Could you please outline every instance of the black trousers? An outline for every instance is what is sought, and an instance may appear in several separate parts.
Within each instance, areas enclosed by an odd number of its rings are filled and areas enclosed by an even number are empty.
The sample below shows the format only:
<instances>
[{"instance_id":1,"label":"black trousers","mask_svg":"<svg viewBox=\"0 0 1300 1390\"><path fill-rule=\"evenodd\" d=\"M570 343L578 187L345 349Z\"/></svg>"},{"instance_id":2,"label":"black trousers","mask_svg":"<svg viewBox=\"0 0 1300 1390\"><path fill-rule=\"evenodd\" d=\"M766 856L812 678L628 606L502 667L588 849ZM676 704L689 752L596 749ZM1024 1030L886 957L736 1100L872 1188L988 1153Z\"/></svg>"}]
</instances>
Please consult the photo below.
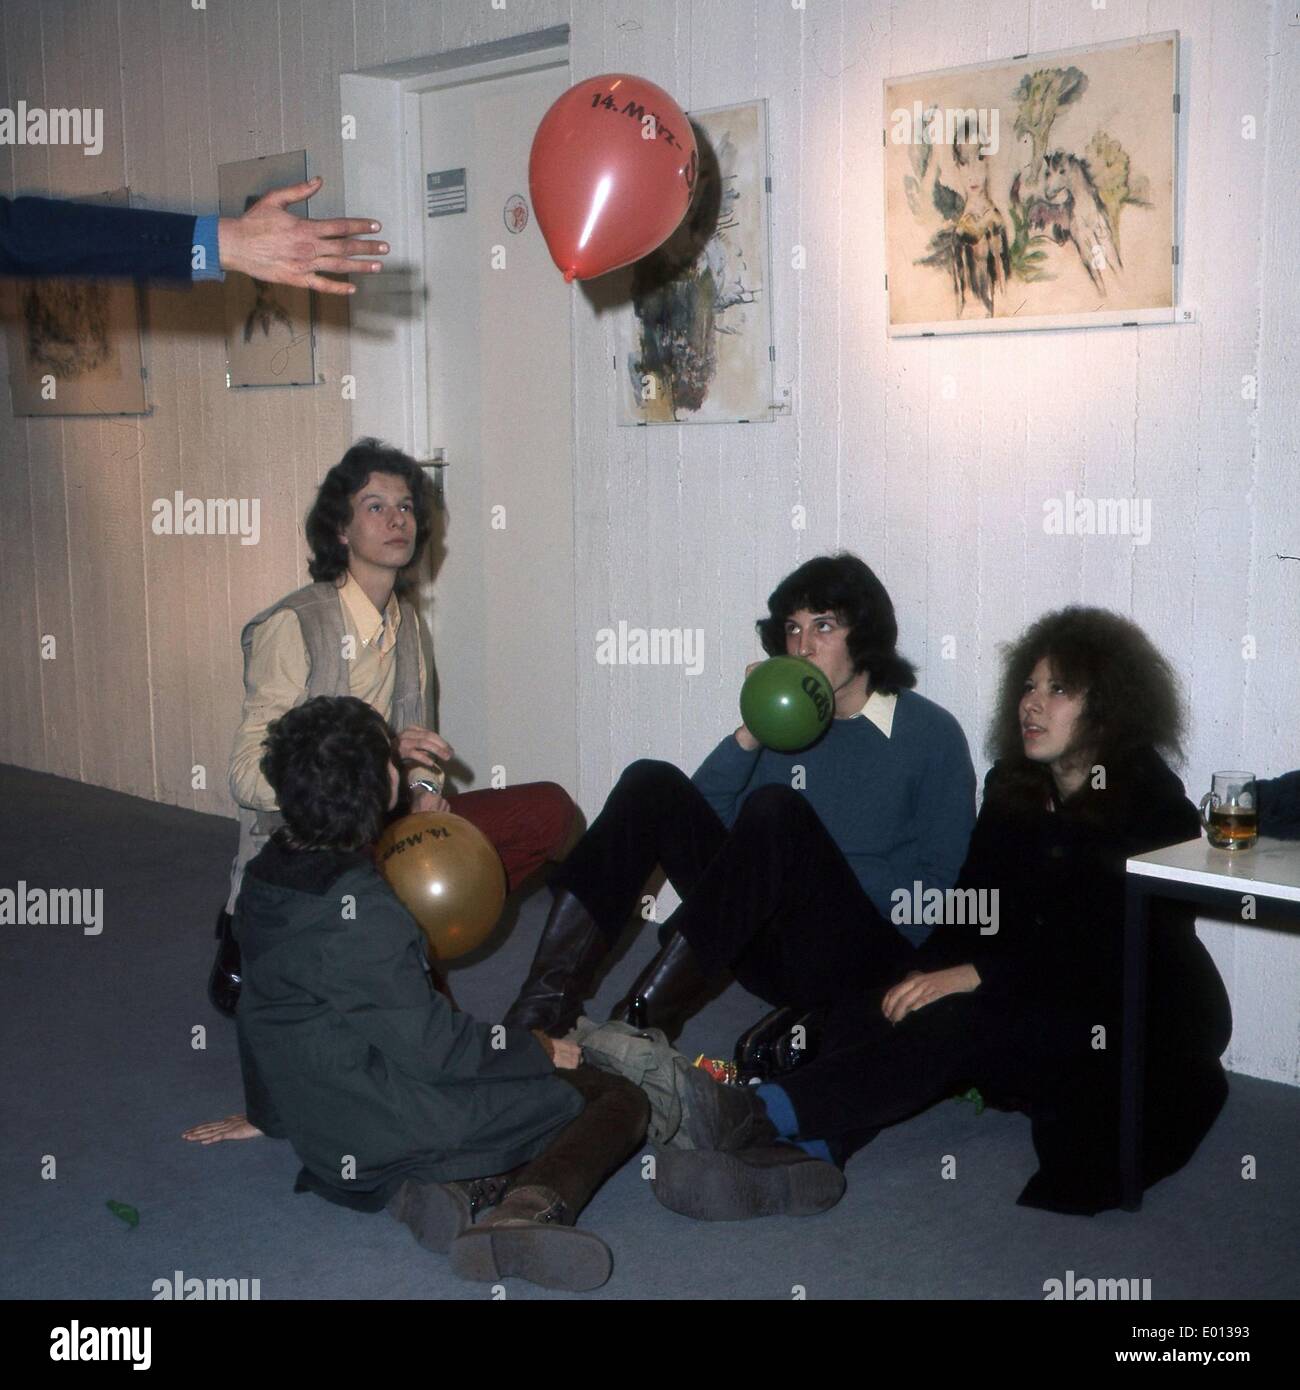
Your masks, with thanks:
<instances>
[{"instance_id":1,"label":"black trousers","mask_svg":"<svg viewBox=\"0 0 1300 1390\"><path fill-rule=\"evenodd\" d=\"M791 789L776 785L761 787L748 797L730 831L678 767L644 759L625 769L603 809L572 853L551 877L552 888L572 891L612 940L623 929L655 867L660 865L682 901L664 927L682 933L710 976L730 970L748 990L773 1005L820 1006L851 999L896 982L909 968L914 948L877 910L807 799Z\"/></svg>"},{"instance_id":2,"label":"black trousers","mask_svg":"<svg viewBox=\"0 0 1300 1390\"><path fill-rule=\"evenodd\" d=\"M973 1085L993 1104L1027 1111L1032 1117L1034 1145L1058 1192L1078 1194L1079 1206L1061 1196L1029 1202L1059 1210L1096 1210L1114 1204L1107 1193L1118 1190L1117 1148L1119 1083L1117 1046L1097 1051L1091 1043L1098 1012L1066 995L1028 999L1000 997L981 990L949 995L890 1024L881 1011L884 990L856 1003L846 1001L828 1023L826 1044L812 1061L778 1079L794 1110L797 1138L822 1138L843 1158L884 1127L905 1119ZM1112 1020L1111 1038L1119 1038L1118 1020Z\"/></svg>"}]
</instances>

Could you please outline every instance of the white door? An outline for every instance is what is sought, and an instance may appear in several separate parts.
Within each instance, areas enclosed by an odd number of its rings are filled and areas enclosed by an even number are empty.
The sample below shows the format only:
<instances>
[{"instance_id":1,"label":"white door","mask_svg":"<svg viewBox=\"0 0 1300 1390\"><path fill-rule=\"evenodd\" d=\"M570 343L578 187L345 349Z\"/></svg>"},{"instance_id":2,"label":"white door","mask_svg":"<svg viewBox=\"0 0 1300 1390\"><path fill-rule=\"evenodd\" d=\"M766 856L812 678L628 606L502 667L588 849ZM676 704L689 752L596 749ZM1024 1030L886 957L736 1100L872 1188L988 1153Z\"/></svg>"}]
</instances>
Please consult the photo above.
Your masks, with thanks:
<instances>
[{"instance_id":1,"label":"white door","mask_svg":"<svg viewBox=\"0 0 1300 1390\"><path fill-rule=\"evenodd\" d=\"M439 692L438 725L470 772L453 767L460 790L549 778L575 792L577 772L571 408L570 291L552 263L532 213L526 177L532 136L547 107L570 85L565 65L439 88L421 96L422 188L437 174L424 216L430 451L444 450L444 511L433 549L432 604L424 614L433 638Z\"/></svg>"}]
</instances>

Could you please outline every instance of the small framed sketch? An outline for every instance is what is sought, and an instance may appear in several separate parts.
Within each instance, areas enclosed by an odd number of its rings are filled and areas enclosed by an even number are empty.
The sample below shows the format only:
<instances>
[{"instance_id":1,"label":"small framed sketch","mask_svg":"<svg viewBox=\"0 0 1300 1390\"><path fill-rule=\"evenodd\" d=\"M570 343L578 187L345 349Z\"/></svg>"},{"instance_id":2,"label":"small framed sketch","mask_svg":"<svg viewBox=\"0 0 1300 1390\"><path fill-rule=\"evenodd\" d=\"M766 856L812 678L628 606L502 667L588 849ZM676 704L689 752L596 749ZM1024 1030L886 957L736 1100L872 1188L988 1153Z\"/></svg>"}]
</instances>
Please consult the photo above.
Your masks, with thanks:
<instances>
[{"instance_id":1,"label":"small framed sketch","mask_svg":"<svg viewBox=\"0 0 1300 1390\"><path fill-rule=\"evenodd\" d=\"M11 398L14 416L147 414L141 342L139 291L135 282L128 280L41 279L11 281L8 319ZM79 202L129 207L129 191L125 187L102 194L76 197Z\"/></svg>"},{"instance_id":2,"label":"small framed sketch","mask_svg":"<svg viewBox=\"0 0 1300 1390\"><path fill-rule=\"evenodd\" d=\"M1178 111L1178 34L1170 33L887 80L884 85L885 233L889 336L1171 321L1176 317L1176 154Z\"/></svg>"},{"instance_id":3,"label":"small framed sketch","mask_svg":"<svg viewBox=\"0 0 1300 1390\"><path fill-rule=\"evenodd\" d=\"M770 421L773 417L773 365L768 200L769 194L766 101L690 113L700 155L697 191L682 225L663 246L631 267L631 301L618 320L619 424L626 425Z\"/></svg>"},{"instance_id":4,"label":"small framed sketch","mask_svg":"<svg viewBox=\"0 0 1300 1390\"><path fill-rule=\"evenodd\" d=\"M311 293L308 289L272 284L239 274L229 274L223 284L225 308L229 387L315 384ZM220 217L238 217L270 189L306 181L306 150L298 151L220 165L218 169Z\"/></svg>"}]
</instances>

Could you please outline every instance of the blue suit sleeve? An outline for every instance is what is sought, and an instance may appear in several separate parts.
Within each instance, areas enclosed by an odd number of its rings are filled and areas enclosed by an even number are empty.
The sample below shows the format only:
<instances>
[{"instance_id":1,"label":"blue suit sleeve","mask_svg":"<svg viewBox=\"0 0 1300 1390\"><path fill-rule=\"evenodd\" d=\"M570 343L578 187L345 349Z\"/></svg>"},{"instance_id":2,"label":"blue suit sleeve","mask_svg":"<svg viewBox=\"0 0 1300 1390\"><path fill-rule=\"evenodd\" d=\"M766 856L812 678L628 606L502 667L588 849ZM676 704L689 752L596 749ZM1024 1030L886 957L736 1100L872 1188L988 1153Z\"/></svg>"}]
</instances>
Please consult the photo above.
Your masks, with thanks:
<instances>
[{"instance_id":1,"label":"blue suit sleeve","mask_svg":"<svg viewBox=\"0 0 1300 1390\"><path fill-rule=\"evenodd\" d=\"M75 203L35 197L0 198L0 273L11 276L158 279L188 282L192 276L191 264L196 219L193 215Z\"/></svg>"}]
</instances>

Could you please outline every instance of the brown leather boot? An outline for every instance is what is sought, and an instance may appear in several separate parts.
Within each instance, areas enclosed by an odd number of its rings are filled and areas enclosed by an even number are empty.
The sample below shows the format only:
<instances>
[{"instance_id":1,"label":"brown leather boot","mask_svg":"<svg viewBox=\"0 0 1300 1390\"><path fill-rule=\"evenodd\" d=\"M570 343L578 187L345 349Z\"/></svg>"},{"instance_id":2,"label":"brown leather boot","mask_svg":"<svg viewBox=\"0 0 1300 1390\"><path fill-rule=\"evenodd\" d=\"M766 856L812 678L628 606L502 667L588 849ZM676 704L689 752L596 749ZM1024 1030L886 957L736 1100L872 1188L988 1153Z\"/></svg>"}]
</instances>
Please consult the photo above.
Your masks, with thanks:
<instances>
[{"instance_id":1,"label":"brown leather boot","mask_svg":"<svg viewBox=\"0 0 1300 1390\"><path fill-rule=\"evenodd\" d=\"M685 937L675 931L654 960L641 972L628 993L611 1014L611 1019L626 1022L637 1028L659 1028L670 1038L675 1037L711 983Z\"/></svg>"},{"instance_id":2,"label":"brown leather boot","mask_svg":"<svg viewBox=\"0 0 1300 1390\"><path fill-rule=\"evenodd\" d=\"M574 1027L583 1003L591 991L597 967L609 952L611 942L576 896L564 889L556 893L528 976L518 996L502 1019L506 1026L532 1030L540 1029L553 1037L562 1037Z\"/></svg>"},{"instance_id":3,"label":"brown leather boot","mask_svg":"<svg viewBox=\"0 0 1300 1390\"><path fill-rule=\"evenodd\" d=\"M519 1277L543 1287L579 1292L601 1287L612 1273L612 1255L605 1243L593 1233L572 1228L573 1215L561 1197L552 1190L538 1185L514 1188L500 1205L474 1226L461 1232L450 1244L450 1266L459 1277L478 1282L493 1282L506 1277Z\"/></svg>"},{"instance_id":4,"label":"brown leather boot","mask_svg":"<svg viewBox=\"0 0 1300 1390\"><path fill-rule=\"evenodd\" d=\"M582 1113L562 1130L539 1156L523 1167L500 1207L453 1239L449 1253L452 1270L463 1278L484 1282L514 1276L551 1288L579 1291L598 1287L609 1278L613 1259L603 1241L591 1233L573 1229L574 1221L603 1181L642 1145L649 1118L649 1105L644 1093L624 1078L585 1065L573 1070L559 1070L556 1075L580 1091L587 1103Z\"/></svg>"}]
</instances>

